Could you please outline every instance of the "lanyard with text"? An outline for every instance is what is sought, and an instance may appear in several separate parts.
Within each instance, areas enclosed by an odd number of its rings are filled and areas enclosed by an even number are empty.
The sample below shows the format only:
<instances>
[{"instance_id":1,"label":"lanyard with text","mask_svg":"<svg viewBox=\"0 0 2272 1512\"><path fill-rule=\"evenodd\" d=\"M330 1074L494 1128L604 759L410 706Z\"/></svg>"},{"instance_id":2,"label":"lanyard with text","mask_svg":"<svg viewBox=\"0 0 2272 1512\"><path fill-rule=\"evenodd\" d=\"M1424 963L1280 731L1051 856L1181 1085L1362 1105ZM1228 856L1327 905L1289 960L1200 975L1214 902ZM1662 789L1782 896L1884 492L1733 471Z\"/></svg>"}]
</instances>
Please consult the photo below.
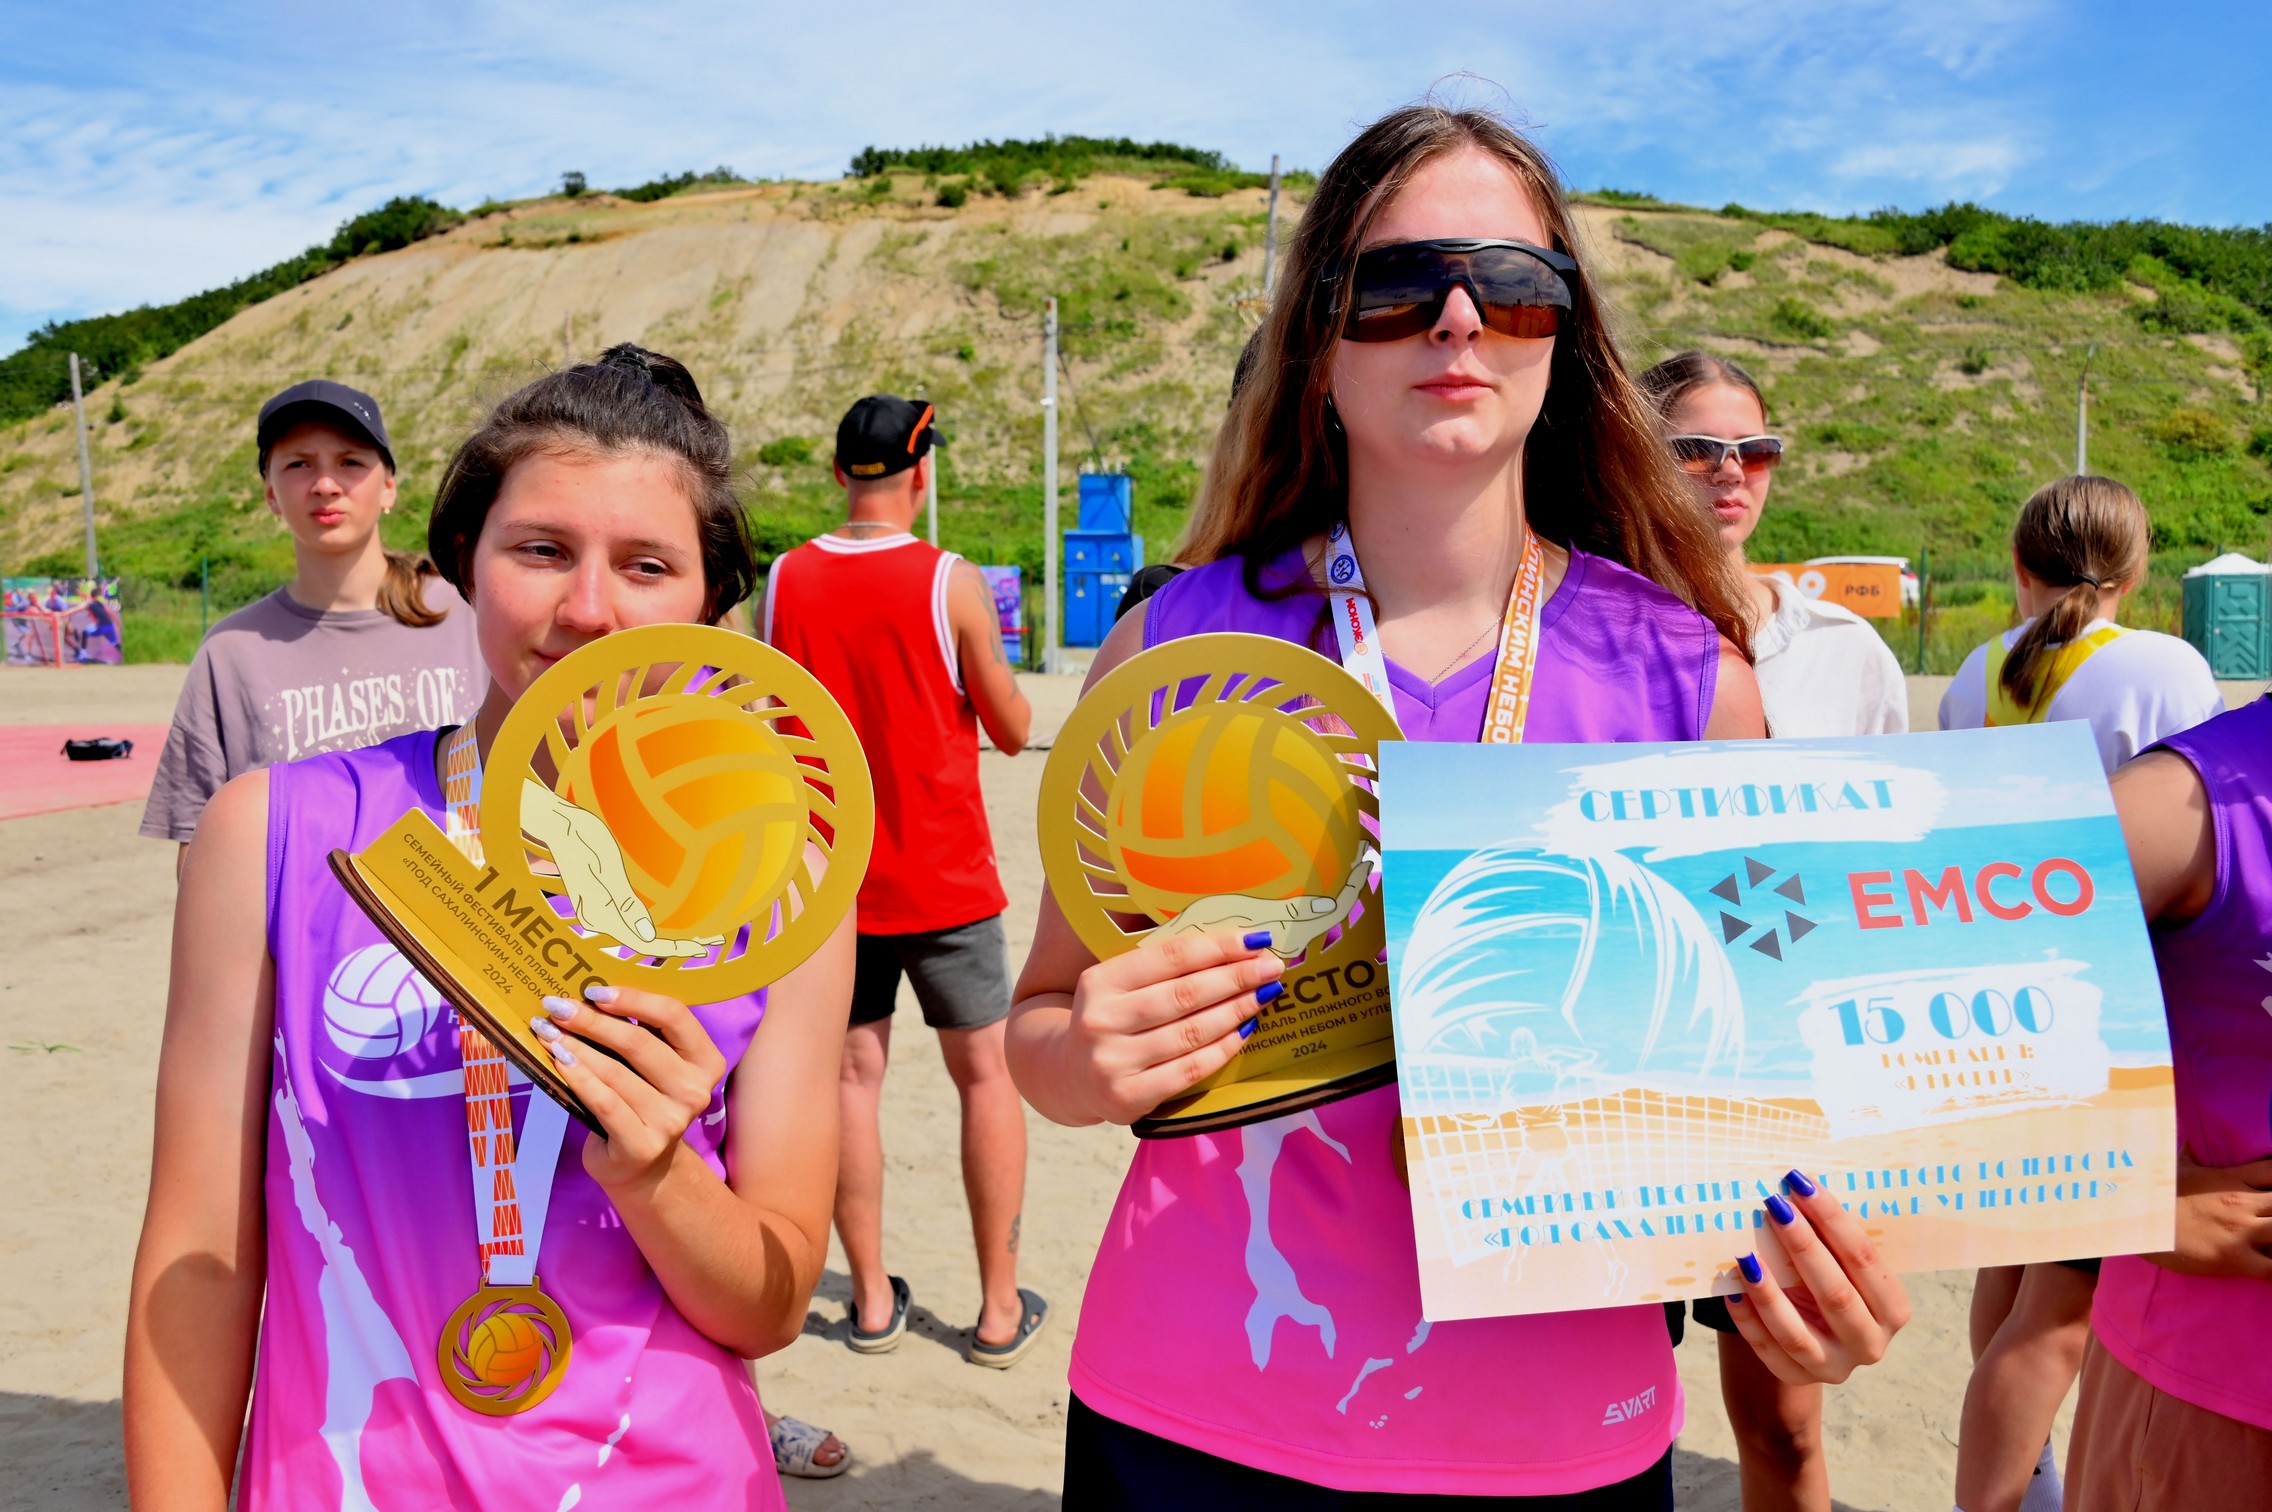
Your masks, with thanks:
<instances>
[{"instance_id":1,"label":"lanyard with text","mask_svg":"<svg viewBox=\"0 0 2272 1512\"><path fill-rule=\"evenodd\" d=\"M483 1286L451 1319L442 1343L443 1382L463 1404L490 1415L526 1410L548 1394L566 1363L567 1319L537 1288L535 1272L569 1114L554 1098L532 1089L520 1138L514 1138L508 1060L473 1022L460 1019L459 1039L464 1071L469 1156ZM474 727L470 722L450 735L443 756L447 836L473 864L485 864L480 825L482 774ZM542 1325L554 1335L548 1352L532 1325Z\"/></svg>"},{"instance_id":2,"label":"lanyard with text","mask_svg":"<svg viewBox=\"0 0 2272 1512\"><path fill-rule=\"evenodd\" d=\"M1537 656L1544 562L1536 534L1526 529L1523 555L1506 609L1493 670L1490 697L1479 739L1484 743L1520 743L1524 738ZM1333 622L1343 666L1395 715L1385 657L1380 647L1376 623L1345 521L1329 533L1327 569Z\"/></svg>"}]
</instances>

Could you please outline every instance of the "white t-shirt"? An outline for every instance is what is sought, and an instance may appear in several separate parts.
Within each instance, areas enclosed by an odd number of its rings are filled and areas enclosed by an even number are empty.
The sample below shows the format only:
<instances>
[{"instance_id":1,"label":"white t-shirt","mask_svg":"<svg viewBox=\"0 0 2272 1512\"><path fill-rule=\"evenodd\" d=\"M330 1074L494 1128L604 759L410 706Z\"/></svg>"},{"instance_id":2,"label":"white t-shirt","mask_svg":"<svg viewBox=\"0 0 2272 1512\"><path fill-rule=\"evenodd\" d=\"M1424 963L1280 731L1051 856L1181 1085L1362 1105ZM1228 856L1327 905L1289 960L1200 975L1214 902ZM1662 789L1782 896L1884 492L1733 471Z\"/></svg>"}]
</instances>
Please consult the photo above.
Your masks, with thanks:
<instances>
[{"instance_id":1,"label":"white t-shirt","mask_svg":"<svg viewBox=\"0 0 2272 1512\"><path fill-rule=\"evenodd\" d=\"M1767 578L1776 596L1776 610L1752 638L1755 670L1771 737L1803 737L1903 733L1909 729L1904 673L1888 646L1868 622L1842 606L1809 598L1788 581Z\"/></svg>"},{"instance_id":2,"label":"white t-shirt","mask_svg":"<svg viewBox=\"0 0 2272 1512\"><path fill-rule=\"evenodd\" d=\"M2133 630L2107 643L2083 662L2051 698L2045 720L2086 720L2091 724L2104 768L2109 774L2140 751L2224 711L2224 703L2205 658L2185 640L2152 631ZM1941 701L1938 722L1943 730L1983 727L1987 717L1986 643L1970 652ZM2002 635L2007 651L2026 628L2026 623ZM2109 626L2109 620L2095 619L2082 633L2087 635Z\"/></svg>"}]
</instances>

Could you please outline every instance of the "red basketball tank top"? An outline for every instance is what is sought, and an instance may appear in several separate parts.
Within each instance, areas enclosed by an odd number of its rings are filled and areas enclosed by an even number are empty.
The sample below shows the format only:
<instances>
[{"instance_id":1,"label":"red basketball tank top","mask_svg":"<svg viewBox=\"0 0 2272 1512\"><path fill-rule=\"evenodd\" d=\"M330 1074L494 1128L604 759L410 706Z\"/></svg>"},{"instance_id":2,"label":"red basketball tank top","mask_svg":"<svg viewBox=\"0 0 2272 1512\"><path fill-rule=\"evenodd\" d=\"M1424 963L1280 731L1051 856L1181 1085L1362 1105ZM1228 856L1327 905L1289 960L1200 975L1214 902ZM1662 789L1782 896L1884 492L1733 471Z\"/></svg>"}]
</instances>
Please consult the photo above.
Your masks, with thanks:
<instances>
[{"instance_id":1,"label":"red basketball tank top","mask_svg":"<svg viewBox=\"0 0 2272 1512\"><path fill-rule=\"evenodd\" d=\"M861 738L875 786L877 824L873 855L857 900L857 928L862 935L939 931L987 919L1007 909L978 778L978 718L964 689L946 602L950 575L959 558L906 534L871 540L824 536L788 551L773 564L765 605L765 639L815 675L842 707Z\"/></svg>"}]
</instances>

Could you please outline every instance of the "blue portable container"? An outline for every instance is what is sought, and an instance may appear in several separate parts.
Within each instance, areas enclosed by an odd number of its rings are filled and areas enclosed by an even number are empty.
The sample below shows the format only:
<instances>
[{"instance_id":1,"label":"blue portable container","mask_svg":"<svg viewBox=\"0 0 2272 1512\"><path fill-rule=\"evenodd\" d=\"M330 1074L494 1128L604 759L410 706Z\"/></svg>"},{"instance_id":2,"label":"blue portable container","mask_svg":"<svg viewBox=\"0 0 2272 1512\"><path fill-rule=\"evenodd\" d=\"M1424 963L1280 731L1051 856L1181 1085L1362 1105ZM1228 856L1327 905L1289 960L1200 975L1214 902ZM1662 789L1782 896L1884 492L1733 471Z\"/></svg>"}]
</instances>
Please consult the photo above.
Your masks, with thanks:
<instances>
[{"instance_id":1,"label":"blue portable container","mask_svg":"<svg viewBox=\"0 0 2272 1512\"><path fill-rule=\"evenodd\" d=\"M1126 533L1078 530L1065 533L1065 591L1064 644L1069 647L1098 647L1116 619L1118 603L1127 590L1134 571L1143 564L1144 540Z\"/></svg>"},{"instance_id":2,"label":"blue portable container","mask_svg":"<svg viewBox=\"0 0 2272 1512\"><path fill-rule=\"evenodd\" d=\"M1128 475L1116 473L1084 473L1078 477L1078 530L1085 532L1129 534L1132 530L1132 481Z\"/></svg>"}]
</instances>

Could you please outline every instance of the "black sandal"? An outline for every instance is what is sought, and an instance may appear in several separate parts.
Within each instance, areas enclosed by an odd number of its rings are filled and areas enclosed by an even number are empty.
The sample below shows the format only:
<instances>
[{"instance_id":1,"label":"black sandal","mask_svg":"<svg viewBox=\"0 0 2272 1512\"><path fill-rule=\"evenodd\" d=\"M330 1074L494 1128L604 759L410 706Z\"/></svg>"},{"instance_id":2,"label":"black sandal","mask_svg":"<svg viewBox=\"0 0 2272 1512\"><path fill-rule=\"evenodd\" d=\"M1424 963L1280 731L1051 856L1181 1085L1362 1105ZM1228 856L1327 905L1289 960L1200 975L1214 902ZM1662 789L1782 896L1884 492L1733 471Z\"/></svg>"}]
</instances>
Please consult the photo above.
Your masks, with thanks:
<instances>
[{"instance_id":1,"label":"black sandal","mask_svg":"<svg viewBox=\"0 0 2272 1512\"><path fill-rule=\"evenodd\" d=\"M1011 1339L1000 1344L988 1344L980 1341L974 1327L967 1357L972 1363L994 1369L1007 1369L1027 1353L1048 1319L1050 1306L1041 1294L1021 1287L1019 1293L1023 1310L1018 1330Z\"/></svg>"},{"instance_id":2,"label":"black sandal","mask_svg":"<svg viewBox=\"0 0 2272 1512\"><path fill-rule=\"evenodd\" d=\"M853 1351L865 1354L884 1354L896 1349L905 1336L912 1299L909 1283L898 1276L889 1276L889 1281L893 1297L892 1315L885 1328L872 1332L859 1329L857 1305L852 1308L852 1326L847 1337L847 1344Z\"/></svg>"}]
</instances>

